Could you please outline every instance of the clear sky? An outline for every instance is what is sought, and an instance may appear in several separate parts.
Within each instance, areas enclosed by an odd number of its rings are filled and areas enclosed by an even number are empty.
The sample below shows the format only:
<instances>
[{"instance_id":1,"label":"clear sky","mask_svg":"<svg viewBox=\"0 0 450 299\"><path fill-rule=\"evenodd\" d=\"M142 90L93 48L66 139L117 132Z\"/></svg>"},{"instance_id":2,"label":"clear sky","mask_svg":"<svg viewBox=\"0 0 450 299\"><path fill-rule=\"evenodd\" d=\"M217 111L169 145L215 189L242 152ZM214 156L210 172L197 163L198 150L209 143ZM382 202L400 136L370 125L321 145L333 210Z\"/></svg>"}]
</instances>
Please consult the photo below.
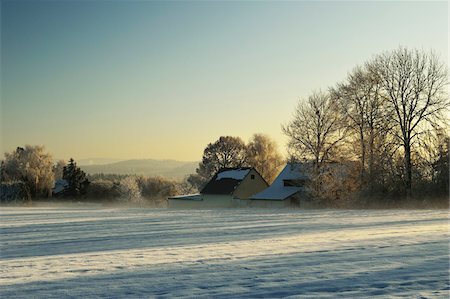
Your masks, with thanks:
<instances>
[{"instance_id":1,"label":"clear sky","mask_svg":"<svg viewBox=\"0 0 450 299\"><path fill-rule=\"evenodd\" d=\"M44 144L57 159L102 157L126 159L141 158L200 160L204 147L222 135L240 136L247 141L253 133L262 132L274 138L283 152L286 140L281 131L281 125L289 121L297 102L316 89L325 89L343 79L354 66L369 59L375 54L402 46L435 50L448 64L448 2L236 2L208 2L98 1L1 1L1 153L25 144Z\"/></svg>"}]
</instances>

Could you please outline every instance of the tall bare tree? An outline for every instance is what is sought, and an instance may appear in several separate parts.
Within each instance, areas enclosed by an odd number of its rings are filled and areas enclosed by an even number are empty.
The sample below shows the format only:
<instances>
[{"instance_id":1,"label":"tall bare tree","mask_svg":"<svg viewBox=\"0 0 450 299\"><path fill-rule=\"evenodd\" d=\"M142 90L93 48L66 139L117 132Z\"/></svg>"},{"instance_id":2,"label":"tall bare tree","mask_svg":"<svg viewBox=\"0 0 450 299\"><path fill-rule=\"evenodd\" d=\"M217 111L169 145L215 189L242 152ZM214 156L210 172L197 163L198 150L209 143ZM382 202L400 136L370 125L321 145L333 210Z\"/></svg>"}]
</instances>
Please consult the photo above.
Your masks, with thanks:
<instances>
[{"instance_id":1,"label":"tall bare tree","mask_svg":"<svg viewBox=\"0 0 450 299\"><path fill-rule=\"evenodd\" d=\"M314 168L317 174L325 163L331 159L337 152L337 148L345 136L343 128L343 119L339 111L337 103L332 99L328 93L318 91L310 95L306 101L301 101L296 108L293 119L285 126L282 127L283 132L289 137L288 150L293 157L304 160L313 160Z\"/></svg>"},{"instance_id":2,"label":"tall bare tree","mask_svg":"<svg viewBox=\"0 0 450 299\"><path fill-rule=\"evenodd\" d=\"M448 83L448 71L446 67L433 52L427 52L402 48L379 55L371 62L371 66L381 82L381 88L384 96L388 103L393 115L391 120L395 126L394 135L403 147L405 171L404 177L406 194L407 198L411 196L412 180L412 165L411 154L414 143L422 134L426 134L430 127L436 127L446 121L444 111L450 106L446 87Z\"/></svg>"},{"instance_id":3,"label":"tall bare tree","mask_svg":"<svg viewBox=\"0 0 450 299\"><path fill-rule=\"evenodd\" d=\"M66 165L66 162L63 160L59 160L54 164L53 169L55 180L57 180L62 179L63 175L63 170Z\"/></svg>"},{"instance_id":4,"label":"tall bare tree","mask_svg":"<svg viewBox=\"0 0 450 299\"><path fill-rule=\"evenodd\" d=\"M380 83L377 76L372 73L367 65L355 68L347 77L345 81L339 84L330 91L333 97L338 101L341 112L346 117L346 126L355 138L359 146L354 149L359 151L360 169L360 186L368 184L372 185L375 159L375 139L382 133L387 133L389 126L385 121L388 115L384 108L384 101L380 94Z\"/></svg>"}]
</instances>

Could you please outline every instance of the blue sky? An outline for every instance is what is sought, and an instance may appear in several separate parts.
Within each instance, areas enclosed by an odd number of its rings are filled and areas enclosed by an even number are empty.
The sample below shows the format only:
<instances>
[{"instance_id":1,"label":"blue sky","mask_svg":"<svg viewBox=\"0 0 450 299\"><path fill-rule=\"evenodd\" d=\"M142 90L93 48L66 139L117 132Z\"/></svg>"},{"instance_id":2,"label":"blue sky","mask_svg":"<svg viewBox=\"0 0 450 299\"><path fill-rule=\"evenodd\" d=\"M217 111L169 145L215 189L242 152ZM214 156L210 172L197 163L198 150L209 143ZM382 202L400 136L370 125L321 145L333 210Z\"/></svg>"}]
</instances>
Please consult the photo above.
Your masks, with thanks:
<instances>
[{"instance_id":1,"label":"blue sky","mask_svg":"<svg viewBox=\"0 0 450 299\"><path fill-rule=\"evenodd\" d=\"M241 136L245 141L254 133L264 133L275 139L284 153L286 139L281 132L281 125L289 121L297 102L315 90L327 88L344 79L349 70L380 52L403 46L435 51L448 63L448 2L245 2L69 1L1 1L1 153L25 144L45 144L57 159L104 157L127 159L132 158L168 158L182 160L200 160L205 145L223 135Z\"/></svg>"}]
</instances>

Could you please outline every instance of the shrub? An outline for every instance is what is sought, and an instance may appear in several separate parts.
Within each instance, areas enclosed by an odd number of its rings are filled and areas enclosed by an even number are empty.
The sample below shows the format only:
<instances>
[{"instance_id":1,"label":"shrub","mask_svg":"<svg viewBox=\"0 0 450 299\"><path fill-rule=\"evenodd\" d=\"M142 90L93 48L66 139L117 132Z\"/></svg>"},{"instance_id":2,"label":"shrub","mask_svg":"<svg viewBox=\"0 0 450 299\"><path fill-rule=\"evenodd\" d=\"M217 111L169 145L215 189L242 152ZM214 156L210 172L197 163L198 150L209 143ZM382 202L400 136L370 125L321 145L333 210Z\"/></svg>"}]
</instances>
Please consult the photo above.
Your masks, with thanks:
<instances>
[{"instance_id":1,"label":"shrub","mask_svg":"<svg viewBox=\"0 0 450 299\"><path fill-rule=\"evenodd\" d=\"M4 182L0 183L0 203L23 202L31 199L31 195L26 183L21 181L15 181L13 182Z\"/></svg>"},{"instance_id":2,"label":"shrub","mask_svg":"<svg viewBox=\"0 0 450 299\"><path fill-rule=\"evenodd\" d=\"M93 199L108 200L118 199L120 197L119 184L112 181L104 180L95 180L90 183L88 187L87 194L89 199Z\"/></svg>"}]
</instances>

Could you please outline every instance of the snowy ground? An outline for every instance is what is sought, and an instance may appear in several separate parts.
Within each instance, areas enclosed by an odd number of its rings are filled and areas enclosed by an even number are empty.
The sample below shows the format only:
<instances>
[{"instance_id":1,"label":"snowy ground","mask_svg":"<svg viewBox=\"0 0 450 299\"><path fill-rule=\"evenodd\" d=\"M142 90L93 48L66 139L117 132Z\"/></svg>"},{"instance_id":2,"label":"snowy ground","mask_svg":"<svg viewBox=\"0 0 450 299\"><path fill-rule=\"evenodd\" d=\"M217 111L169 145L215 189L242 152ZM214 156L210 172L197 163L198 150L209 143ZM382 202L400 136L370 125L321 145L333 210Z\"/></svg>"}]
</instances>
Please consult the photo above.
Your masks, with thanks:
<instances>
[{"instance_id":1,"label":"snowy ground","mask_svg":"<svg viewBox=\"0 0 450 299\"><path fill-rule=\"evenodd\" d=\"M337 211L325 210L303 211L275 210L229 210L195 211L135 209L78 208L0 208L0 257L0 298L70 298L77 297L90 298L147 297L167 298L180 297L249 298L253 297L350 298L376 297L427 298L449 298L449 224L448 211L442 210Z\"/></svg>"}]
</instances>

